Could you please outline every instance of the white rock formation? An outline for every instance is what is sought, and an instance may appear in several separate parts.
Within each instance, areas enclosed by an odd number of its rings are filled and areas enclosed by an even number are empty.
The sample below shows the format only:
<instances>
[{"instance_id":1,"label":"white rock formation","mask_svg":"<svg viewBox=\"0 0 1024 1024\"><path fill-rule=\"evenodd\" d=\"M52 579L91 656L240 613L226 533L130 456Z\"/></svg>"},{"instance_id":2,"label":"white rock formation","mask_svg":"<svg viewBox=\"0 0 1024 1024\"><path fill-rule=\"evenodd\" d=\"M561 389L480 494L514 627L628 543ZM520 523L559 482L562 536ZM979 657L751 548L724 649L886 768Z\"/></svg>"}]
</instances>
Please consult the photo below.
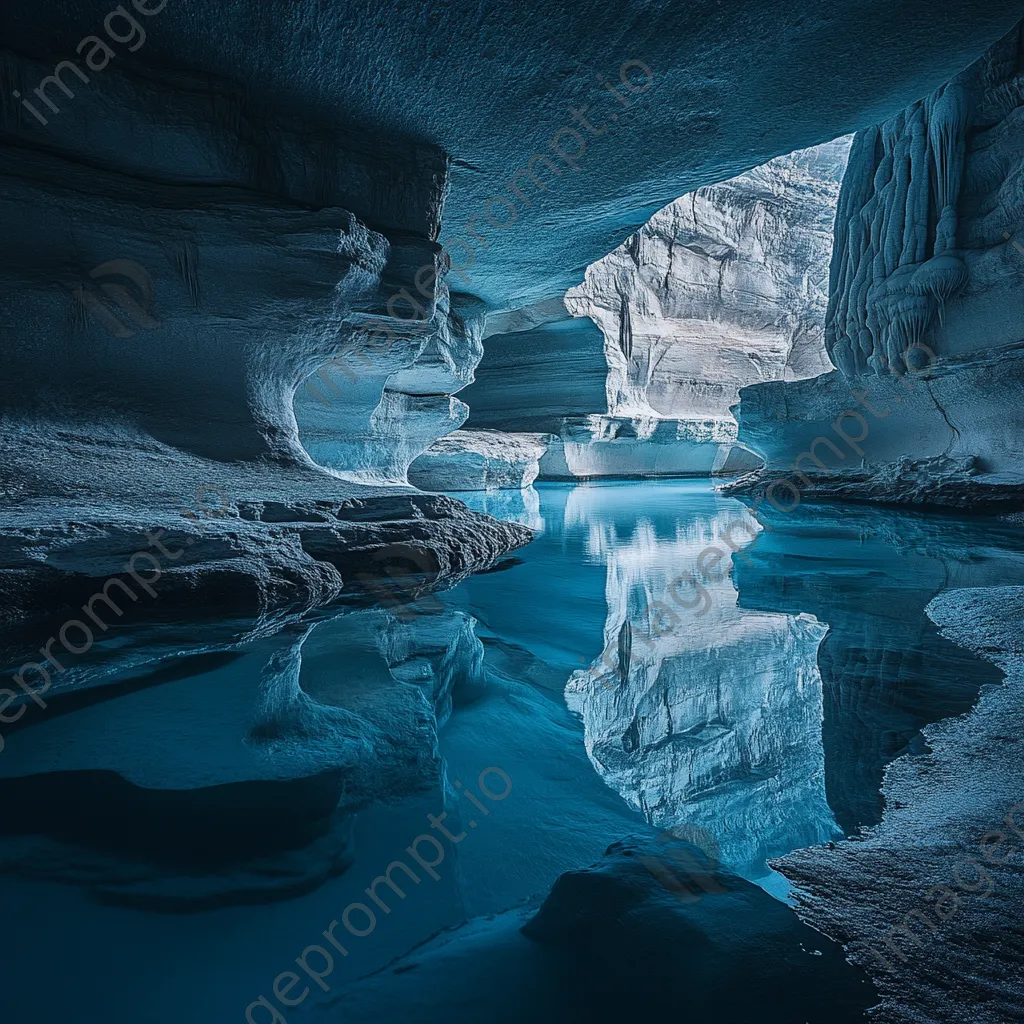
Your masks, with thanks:
<instances>
[{"instance_id":1,"label":"white rock formation","mask_svg":"<svg viewBox=\"0 0 1024 1024\"><path fill-rule=\"evenodd\" d=\"M766 459L766 467L748 483L756 490L776 489L784 506L793 501L792 480L803 494L962 505L995 500L1018 500L1024 492L1024 460L1021 456L1024 312L1024 246L1018 236L1024 223L1024 158L1019 141L1024 115L1024 75L1018 72L1023 51L1016 28L977 62L931 96L856 137L837 215L835 251L831 271L826 343L839 371L811 384L762 384L745 389L739 409L740 438ZM852 447L837 436L833 425L842 416L842 430L858 439ZM835 450L822 442L815 453L809 446L820 438L840 444Z\"/></svg>"},{"instance_id":2,"label":"white rock formation","mask_svg":"<svg viewBox=\"0 0 1024 1024\"><path fill-rule=\"evenodd\" d=\"M341 130L319 132L311 149L308 125L256 109L234 84L168 72L154 104L153 82L118 62L104 73L104 89L81 90L73 118L55 118L44 146L16 105L0 104L5 153L0 174L0 217L18 245L0 251L0 272L8 299L0 307L0 594L8 621L93 595L135 552L148 550L147 532L161 527L190 547L167 564L158 590L163 613L176 603L192 612L203 602L263 616L276 607L325 604L396 559L402 536L418 538L405 552L444 572L483 544L493 557L530 538L528 531L492 522L451 501L396 487L413 457L464 418L465 408L449 396L467 384L480 354L480 303L449 296L438 234L447 160L437 148L363 140ZM352 422L350 480L317 466L301 441L310 424L295 389L366 326L394 335L394 344L358 350L355 398L325 406L301 389L316 414ZM26 93L54 64L2 53L0 78ZM407 294L423 265L440 279L417 322L393 296ZM197 495L216 511L196 524Z\"/></svg>"},{"instance_id":3,"label":"white rock formation","mask_svg":"<svg viewBox=\"0 0 1024 1024\"><path fill-rule=\"evenodd\" d=\"M484 321L483 306L468 296L450 296L445 282L438 281L434 315L409 327L390 325L387 331L361 331L295 393L295 411L301 442L316 461L335 470L342 478L365 483L405 483L408 466L436 440L460 428L469 414L469 406L452 396L473 381L473 373L484 351L480 339Z\"/></svg>"},{"instance_id":4,"label":"white rock formation","mask_svg":"<svg viewBox=\"0 0 1024 1024\"><path fill-rule=\"evenodd\" d=\"M593 415L580 422L565 420L559 436L552 439L547 453L539 464L544 479L584 479L606 477L672 477L728 475L753 471L761 465L761 459L736 442L737 428L734 420L717 418L677 420L672 419L616 417Z\"/></svg>"},{"instance_id":5,"label":"white rock formation","mask_svg":"<svg viewBox=\"0 0 1024 1024\"><path fill-rule=\"evenodd\" d=\"M607 382L608 412L616 416L679 418L727 417L740 387L760 380L811 378L832 369L823 344L827 276L832 247L832 225L850 142L849 137L776 159L734 179L687 194L654 215L642 229L604 259L588 267L583 284L567 292L565 305L574 316L590 316L602 331L609 370Z\"/></svg>"},{"instance_id":6,"label":"white rock formation","mask_svg":"<svg viewBox=\"0 0 1024 1024\"><path fill-rule=\"evenodd\" d=\"M602 331L607 367L606 398L609 421L564 424L565 468L549 457L543 475L709 475L754 469L758 460L746 454L730 459L737 427L729 411L743 385L766 380L792 380L818 376L832 369L824 348L824 317L833 220L850 141L846 138L776 159L734 179L687 194L654 215L644 227L604 259L588 267L583 283L566 294L565 306L575 317L589 316Z\"/></svg>"},{"instance_id":7,"label":"white rock formation","mask_svg":"<svg viewBox=\"0 0 1024 1024\"><path fill-rule=\"evenodd\" d=\"M469 491L520 490L529 487L538 478L540 461L548 447L549 435L537 434L460 430L438 440L411 465L408 476L409 482L423 490L432 491L465 492Z\"/></svg>"},{"instance_id":8,"label":"white rock formation","mask_svg":"<svg viewBox=\"0 0 1024 1024\"><path fill-rule=\"evenodd\" d=\"M619 248L587 269L584 282L567 293L564 306L575 318L589 318L600 329L601 337L567 324L549 323L488 341L479 383L467 392L472 427L547 430L559 435L541 464L541 478L643 477L734 474L755 469L760 459L736 444L737 426L729 411L741 387L756 381L812 377L832 369L823 342L832 223L849 145L848 138L776 159L729 181L689 193L658 212ZM603 377L604 396L600 407L595 393Z\"/></svg>"}]
</instances>

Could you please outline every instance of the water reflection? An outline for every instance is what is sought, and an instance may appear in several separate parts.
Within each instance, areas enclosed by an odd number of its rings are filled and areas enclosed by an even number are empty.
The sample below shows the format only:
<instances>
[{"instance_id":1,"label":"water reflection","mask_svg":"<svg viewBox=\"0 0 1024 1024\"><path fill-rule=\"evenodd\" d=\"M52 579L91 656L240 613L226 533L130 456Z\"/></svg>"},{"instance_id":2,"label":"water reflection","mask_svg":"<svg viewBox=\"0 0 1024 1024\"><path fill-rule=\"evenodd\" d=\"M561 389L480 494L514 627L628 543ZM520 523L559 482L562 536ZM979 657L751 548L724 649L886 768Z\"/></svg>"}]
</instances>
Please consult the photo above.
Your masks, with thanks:
<instances>
[{"instance_id":1,"label":"water reflection","mask_svg":"<svg viewBox=\"0 0 1024 1024\"><path fill-rule=\"evenodd\" d=\"M716 497L707 486L676 484L634 490L582 487L572 491L565 509L565 528L583 532L587 557L606 565L606 614L601 655L571 677L565 692L569 704L584 720L588 753L603 778L654 826L684 835L713 835L721 862L741 874L773 888L766 859L837 836L837 826L825 798L824 756L821 742L822 688L816 654L827 629L811 616L741 610L730 574L733 556L728 539L755 537L759 528L738 503ZM730 529L737 522L747 523L745 532Z\"/></svg>"},{"instance_id":2,"label":"water reflection","mask_svg":"<svg viewBox=\"0 0 1024 1024\"><path fill-rule=\"evenodd\" d=\"M884 807L880 792L885 766L896 757L925 748L919 731L926 724L970 710L983 685L1000 682L1000 672L940 635L923 610L935 595L950 588L1016 585L1024 569L1019 531L1014 524L992 517L962 517L871 508L821 505L802 507L784 515L767 508L763 514L768 529L735 569L742 608L778 611L801 609L830 624L817 658L824 682L824 739L827 799L846 833L879 821Z\"/></svg>"},{"instance_id":3,"label":"water reflection","mask_svg":"<svg viewBox=\"0 0 1024 1024\"><path fill-rule=\"evenodd\" d=\"M817 506L784 514L759 509L763 531L740 502L716 495L707 481L575 485L539 485L542 531L512 571L468 581L445 599L462 604L478 618L491 666L552 689L566 682L565 699L584 724L586 751L601 778L653 826L687 835L712 835L725 865L783 896L785 886L765 865L769 858L847 834L880 819L880 788L886 763L921 746L922 725L970 709L983 684L999 682L997 671L939 636L923 609L935 594L949 587L1014 583L1024 566L1012 525L995 519L966 519L882 509Z\"/></svg>"},{"instance_id":4,"label":"water reflection","mask_svg":"<svg viewBox=\"0 0 1024 1024\"><path fill-rule=\"evenodd\" d=\"M966 710L996 671L939 637L923 609L941 590L1018 583L1024 565L1014 523L856 508L808 506L782 516L766 508L760 535L741 503L716 496L708 482L540 486L532 496L481 496L491 514L527 517L538 530L534 542L497 566L410 610L334 608L262 632L222 622L158 623L120 634L80 685L47 694L47 711L8 731L0 769L9 797L0 836L0 871L16 879L6 909L14 932L9 971L28 982L14 993L14 1018L50 1024L75 1018L77 993L89 989L97 1020L134 1024L141 1004L154 1024L232 1018L316 937L443 807L454 832L472 829L454 784L496 764L514 780L515 794L445 860L440 883L416 888L372 938L339 963L333 985L370 975L442 930L501 913L600 857L608 845L648 826L698 840L730 867L784 897L765 860L878 820L883 770L892 757L919 748L922 725ZM53 987L37 954L55 934L87 936ZM118 963L128 986L94 985ZM575 966L564 991L579 992ZM335 998L318 990L309 1003Z\"/></svg>"}]
</instances>

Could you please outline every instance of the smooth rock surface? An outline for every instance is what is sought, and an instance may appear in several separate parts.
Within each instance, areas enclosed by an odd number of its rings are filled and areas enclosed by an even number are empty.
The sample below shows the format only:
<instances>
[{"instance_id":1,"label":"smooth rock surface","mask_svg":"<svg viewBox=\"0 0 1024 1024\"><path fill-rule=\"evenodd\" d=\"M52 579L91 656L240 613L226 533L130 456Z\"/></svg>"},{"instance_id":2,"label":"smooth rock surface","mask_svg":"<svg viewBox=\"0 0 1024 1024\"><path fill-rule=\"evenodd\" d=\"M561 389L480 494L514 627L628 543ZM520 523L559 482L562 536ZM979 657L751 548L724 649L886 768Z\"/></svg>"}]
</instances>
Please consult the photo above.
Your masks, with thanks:
<instances>
[{"instance_id":1,"label":"smooth rock surface","mask_svg":"<svg viewBox=\"0 0 1024 1024\"><path fill-rule=\"evenodd\" d=\"M423 490L452 492L518 490L530 487L539 474L539 463L547 450L550 439L548 435L504 432L460 430L441 438L413 463L409 472L409 482Z\"/></svg>"},{"instance_id":2,"label":"smooth rock surface","mask_svg":"<svg viewBox=\"0 0 1024 1024\"><path fill-rule=\"evenodd\" d=\"M1021 17L1018 2L964 3L960 0L830 0L812 3L772 0L727 5L707 0L683 7L603 0L482 9L474 3L430 4L412 11L361 0L341 4L307 0L284 6L237 0L213 8L196 0L171 0L157 15L142 18L147 40L136 52L115 45L116 57L69 101L44 126L22 109L22 135L33 145L59 144L102 163L116 159L143 177L162 164L168 174L222 178L208 146L193 144L190 112L168 102L163 88L170 70L190 69L196 102L217 102L222 91L201 80L208 75L237 82L254 125L243 146L224 144L220 163L259 152L280 123L304 126L250 165L271 182L306 172L307 194L316 203L321 182L352 182L342 205L369 226L387 231L413 203L436 218L439 204L421 200L438 168L429 160L392 165L385 157L373 172L334 157L333 133L340 128L387 146L434 143L453 156L451 186L442 235L467 280L459 283L498 309L519 309L564 294L589 264L609 253L658 209L703 185L726 179L773 158L880 121L928 93L963 68ZM46 70L12 82L24 95L103 23L112 6L105 0L78 0L73 5L9 6L0 15L1 36L23 53L45 59ZM107 129L93 102L109 90L108 77L128 66L141 68L149 85L149 109L171 112L158 136L141 119L134 135ZM535 154L552 162L533 164L534 181L526 173ZM219 120L230 125L235 112L226 105ZM323 154L322 171L304 155ZM86 116L95 133L80 132Z\"/></svg>"}]
</instances>

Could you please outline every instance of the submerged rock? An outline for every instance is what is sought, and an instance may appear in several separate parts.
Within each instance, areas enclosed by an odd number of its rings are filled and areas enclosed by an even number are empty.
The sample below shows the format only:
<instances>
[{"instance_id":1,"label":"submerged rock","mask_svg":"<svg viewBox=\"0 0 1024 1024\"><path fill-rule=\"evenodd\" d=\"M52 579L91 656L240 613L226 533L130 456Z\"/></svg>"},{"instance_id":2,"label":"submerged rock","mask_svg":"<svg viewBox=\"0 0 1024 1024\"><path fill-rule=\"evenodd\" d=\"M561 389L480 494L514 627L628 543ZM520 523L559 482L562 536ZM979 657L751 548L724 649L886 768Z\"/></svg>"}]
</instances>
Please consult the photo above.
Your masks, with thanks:
<instances>
[{"instance_id":1,"label":"submerged rock","mask_svg":"<svg viewBox=\"0 0 1024 1024\"><path fill-rule=\"evenodd\" d=\"M708 863L701 851L681 843L669 849L644 837L630 837L610 846L600 863L562 875L539 908L529 908L475 921L439 936L382 972L354 983L311 1012L315 1021L379 1021L472 1022L487 1020L510 1024L528 1019L608 1021L678 1013L681 999L692 1014L722 1021L806 1022L813 1024L854 1024L873 1001L873 992L864 975L845 962L841 948L799 922L793 912L750 883ZM450 994L441 1006L430 989L437 983Z\"/></svg>"}]
</instances>

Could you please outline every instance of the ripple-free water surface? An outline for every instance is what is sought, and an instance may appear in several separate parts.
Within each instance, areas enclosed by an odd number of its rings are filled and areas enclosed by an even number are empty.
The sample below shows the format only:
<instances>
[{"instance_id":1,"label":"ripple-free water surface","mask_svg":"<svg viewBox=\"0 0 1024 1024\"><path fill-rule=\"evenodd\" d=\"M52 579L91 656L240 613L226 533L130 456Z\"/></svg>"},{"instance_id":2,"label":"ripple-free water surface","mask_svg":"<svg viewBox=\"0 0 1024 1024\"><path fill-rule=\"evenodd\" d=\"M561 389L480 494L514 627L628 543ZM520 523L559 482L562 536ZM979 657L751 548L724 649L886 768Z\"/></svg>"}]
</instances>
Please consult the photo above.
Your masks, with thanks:
<instances>
[{"instance_id":1,"label":"ripple-free water surface","mask_svg":"<svg viewBox=\"0 0 1024 1024\"><path fill-rule=\"evenodd\" d=\"M762 530L740 502L718 496L706 481L539 486L535 494L467 496L476 507L530 523L536 540L494 568L410 609L339 613L256 640L230 658L164 661L184 667L134 685L135 666L109 700L80 702L13 735L0 761L8 802L0 860L12 881L4 907L10 935L8 966L26 985L10 992L15 1019L47 1024L87 1018L118 1024L235 1020L341 913L438 813L467 834L429 881L413 890L335 967L330 989L386 964L435 932L546 892L559 875L597 860L610 843L632 832L669 832L695 842L729 867L785 900L786 883L767 866L771 858L851 833L879 819L883 768L895 757L924 748L919 731L928 722L967 711L997 672L939 636L923 609L944 588L1019 583L1023 557L1010 522L840 506L805 506L787 514L761 509ZM459 793L492 766L512 779L512 793L481 816ZM324 804L357 789L367 797L359 807L327 825ZM436 701L442 724L436 735L422 680L448 681ZM261 861L239 863L246 829L257 835ZM75 955L61 957L61 986L48 984L55 944ZM301 1022L326 995L316 992L286 1018ZM364 773L314 769L333 760L366 766Z\"/></svg>"}]
</instances>

